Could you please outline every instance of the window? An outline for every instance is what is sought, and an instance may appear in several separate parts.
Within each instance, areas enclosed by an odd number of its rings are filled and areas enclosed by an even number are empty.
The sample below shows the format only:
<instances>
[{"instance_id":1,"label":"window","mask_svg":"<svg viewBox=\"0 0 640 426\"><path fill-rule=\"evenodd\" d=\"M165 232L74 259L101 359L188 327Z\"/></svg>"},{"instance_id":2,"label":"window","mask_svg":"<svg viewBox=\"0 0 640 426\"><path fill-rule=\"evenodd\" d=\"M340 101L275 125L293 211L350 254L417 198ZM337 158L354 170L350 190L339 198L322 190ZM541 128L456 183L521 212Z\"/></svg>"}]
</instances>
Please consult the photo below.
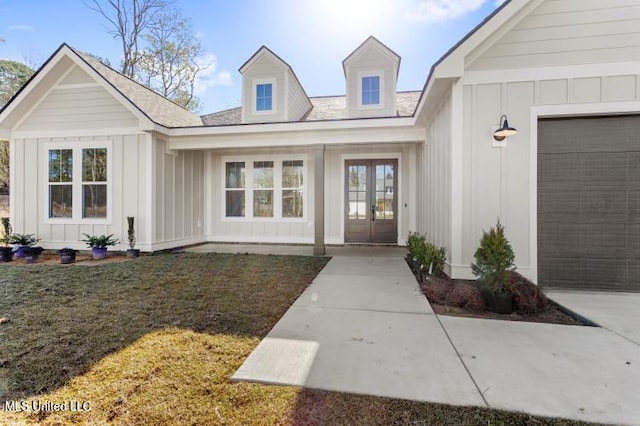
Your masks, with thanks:
<instances>
[{"instance_id":1,"label":"window","mask_svg":"<svg viewBox=\"0 0 640 426\"><path fill-rule=\"evenodd\" d=\"M254 217L273 217L273 213L274 161L257 161L253 163L253 213Z\"/></svg>"},{"instance_id":2,"label":"window","mask_svg":"<svg viewBox=\"0 0 640 426\"><path fill-rule=\"evenodd\" d=\"M245 162L232 162L230 163L226 163L226 177L225 181L226 193L226 217L245 217Z\"/></svg>"},{"instance_id":3,"label":"window","mask_svg":"<svg viewBox=\"0 0 640 426\"><path fill-rule=\"evenodd\" d=\"M270 158L249 157L238 158L243 161L230 160L225 162L225 187L226 195L223 213L227 218L272 219L302 219L304 215L304 160L295 159L289 160L277 160Z\"/></svg>"},{"instance_id":4,"label":"window","mask_svg":"<svg viewBox=\"0 0 640 426\"><path fill-rule=\"evenodd\" d=\"M380 76L366 76L362 78L362 91L361 95L362 105L380 105Z\"/></svg>"},{"instance_id":5,"label":"window","mask_svg":"<svg viewBox=\"0 0 640 426\"><path fill-rule=\"evenodd\" d=\"M48 192L47 217L52 220L65 219L79 220L88 219L108 219L108 196L109 190L108 173L108 147L98 146L69 147L78 143L73 143L47 150L48 172L47 186Z\"/></svg>"},{"instance_id":6,"label":"window","mask_svg":"<svg viewBox=\"0 0 640 426\"><path fill-rule=\"evenodd\" d=\"M107 175L106 171L107 161L107 150L103 148L82 149L82 182L83 218L106 218L107 214L106 210L107 206Z\"/></svg>"},{"instance_id":7,"label":"window","mask_svg":"<svg viewBox=\"0 0 640 426\"><path fill-rule=\"evenodd\" d=\"M282 217L292 217L299 218L303 217L303 161L298 160L294 161L283 161L282 170Z\"/></svg>"},{"instance_id":8,"label":"window","mask_svg":"<svg viewBox=\"0 0 640 426\"><path fill-rule=\"evenodd\" d=\"M71 149L57 149L55 150L49 150L48 156L49 164L49 177L48 181L49 193L49 218L71 218L73 214L73 158Z\"/></svg>"},{"instance_id":9,"label":"window","mask_svg":"<svg viewBox=\"0 0 640 426\"><path fill-rule=\"evenodd\" d=\"M256 111L272 111L272 102L273 98L272 93L272 89L273 85L270 83L266 84L257 84L256 89Z\"/></svg>"}]
</instances>

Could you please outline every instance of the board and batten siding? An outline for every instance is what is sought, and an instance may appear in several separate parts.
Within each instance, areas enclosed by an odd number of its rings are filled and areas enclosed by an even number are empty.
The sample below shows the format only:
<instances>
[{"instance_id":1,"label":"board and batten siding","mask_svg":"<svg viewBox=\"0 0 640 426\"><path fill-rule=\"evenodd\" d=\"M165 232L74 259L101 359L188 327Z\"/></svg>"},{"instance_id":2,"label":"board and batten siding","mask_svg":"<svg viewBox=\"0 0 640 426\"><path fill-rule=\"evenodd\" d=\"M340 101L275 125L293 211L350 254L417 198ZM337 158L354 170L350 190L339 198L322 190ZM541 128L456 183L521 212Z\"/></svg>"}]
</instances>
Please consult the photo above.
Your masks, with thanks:
<instances>
[{"instance_id":1,"label":"board and batten siding","mask_svg":"<svg viewBox=\"0 0 640 426\"><path fill-rule=\"evenodd\" d=\"M215 242L231 242L312 244L314 240L313 204L314 194L314 167L310 150L253 149L249 151L241 150L208 153L207 168L208 193L207 202L207 240ZM306 215L304 219L246 218L224 218L224 212L226 199L224 178L225 160L232 161L276 161L288 160L300 159L304 161L305 174L304 178L305 204L304 209ZM276 190L274 197L278 195Z\"/></svg>"},{"instance_id":2,"label":"board and batten siding","mask_svg":"<svg viewBox=\"0 0 640 426\"><path fill-rule=\"evenodd\" d=\"M426 127L426 141L423 147L423 154L422 171L424 182L424 189L423 196L419 198L423 204L423 211L422 226L418 231L426 233L428 241L439 247L445 247L447 251L447 264L450 265L452 252L451 241L451 136L451 100L447 97L437 110L433 118Z\"/></svg>"},{"instance_id":3,"label":"board and batten siding","mask_svg":"<svg viewBox=\"0 0 640 426\"><path fill-rule=\"evenodd\" d=\"M16 131L52 131L72 129L134 128L138 126L139 122L137 118L101 86L89 83L78 87L63 85L58 85L31 111L23 122L17 127Z\"/></svg>"},{"instance_id":4,"label":"board and batten siding","mask_svg":"<svg viewBox=\"0 0 640 426\"><path fill-rule=\"evenodd\" d=\"M41 245L48 249L67 247L86 250L86 245L82 241L84 233L97 235L112 234L122 242L115 248L124 249L127 244L127 216L134 216L136 220L136 237L140 248L151 245L151 235L147 232L149 195L147 189L148 164L145 160L149 142L147 135L139 134L124 135L41 138L17 138L12 141L12 162L15 166L12 177L13 204L11 207L14 232L35 234L41 241ZM110 182L111 188L111 222L107 224L83 224L55 223L47 218L48 190L46 185L48 169L46 148L49 144L63 143L79 143L109 141L111 148ZM73 204L82 202L75 199Z\"/></svg>"},{"instance_id":5,"label":"board and batten siding","mask_svg":"<svg viewBox=\"0 0 640 426\"><path fill-rule=\"evenodd\" d=\"M154 244L156 250L165 247L172 247L203 242L205 238L205 195L204 191L205 181L205 162L203 153L198 151L167 151L167 142L157 137L154 142L155 192Z\"/></svg>"},{"instance_id":6,"label":"board and batten siding","mask_svg":"<svg viewBox=\"0 0 640 426\"><path fill-rule=\"evenodd\" d=\"M243 118L245 123L280 122L285 121L286 114L285 107L285 72L269 58L266 55L259 58L243 75L243 97L242 101L243 109ZM275 98L273 105L276 113L270 113L254 114L255 107L254 90L255 81L262 79L275 79L276 84L273 88L273 94Z\"/></svg>"},{"instance_id":7,"label":"board and batten siding","mask_svg":"<svg viewBox=\"0 0 640 426\"><path fill-rule=\"evenodd\" d=\"M625 62L637 56L640 51L640 38L637 33L640 26L640 5L637 0L546 0L526 16L498 40L489 39L466 59L467 70L478 70L503 69L620 62Z\"/></svg>"},{"instance_id":8,"label":"board and batten siding","mask_svg":"<svg viewBox=\"0 0 640 426\"><path fill-rule=\"evenodd\" d=\"M462 79L464 104L463 125L463 237L462 259L466 269L459 272L458 277L471 277L469 265L483 231L495 225L497 218L501 219L516 256L517 271L530 278L535 278L535 265L531 265L533 241L537 237L530 232L532 222L537 220L531 215L532 207L531 181L535 173L533 166L536 160L531 158L531 112L533 107L552 105L569 107L582 104L589 105L611 102L638 101L640 97L639 85L640 75L611 75L598 77L580 78L561 78L550 80L540 80L466 84ZM504 148L492 147L492 134L502 113L508 114L509 124L518 129L518 134L508 138ZM474 79L471 74L464 78Z\"/></svg>"}]
</instances>

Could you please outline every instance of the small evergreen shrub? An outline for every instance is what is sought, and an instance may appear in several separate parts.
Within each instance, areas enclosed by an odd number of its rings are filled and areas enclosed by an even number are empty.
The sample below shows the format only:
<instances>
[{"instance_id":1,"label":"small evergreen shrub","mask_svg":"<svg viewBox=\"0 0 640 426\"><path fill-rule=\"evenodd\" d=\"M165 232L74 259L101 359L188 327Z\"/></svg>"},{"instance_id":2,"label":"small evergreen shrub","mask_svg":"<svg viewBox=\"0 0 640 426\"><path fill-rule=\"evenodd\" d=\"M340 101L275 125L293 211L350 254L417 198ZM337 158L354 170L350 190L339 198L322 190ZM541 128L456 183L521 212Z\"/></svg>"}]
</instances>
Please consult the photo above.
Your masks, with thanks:
<instances>
[{"instance_id":1,"label":"small evergreen shrub","mask_svg":"<svg viewBox=\"0 0 640 426\"><path fill-rule=\"evenodd\" d=\"M410 232L408 238L408 245L412 256L423 268L427 272L431 275L437 276L441 276L443 272L446 259L446 250L443 246L439 248L426 240L426 235L415 232Z\"/></svg>"},{"instance_id":2,"label":"small evergreen shrub","mask_svg":"<svg viewBox=\"0 0 640 426\"><path fill-rule=\"evenodd\" d=\"M473 274L486 286L487 291L496 294L510 293L509 285L509 271L514 269L514 264L515 256L512 248L504 233L504 228L498 219L496 228L491 228L489 232L483 231L483 235L480 241L480 245L474 254L475 262L471 265Z\"/></svg>"}]
</instances>

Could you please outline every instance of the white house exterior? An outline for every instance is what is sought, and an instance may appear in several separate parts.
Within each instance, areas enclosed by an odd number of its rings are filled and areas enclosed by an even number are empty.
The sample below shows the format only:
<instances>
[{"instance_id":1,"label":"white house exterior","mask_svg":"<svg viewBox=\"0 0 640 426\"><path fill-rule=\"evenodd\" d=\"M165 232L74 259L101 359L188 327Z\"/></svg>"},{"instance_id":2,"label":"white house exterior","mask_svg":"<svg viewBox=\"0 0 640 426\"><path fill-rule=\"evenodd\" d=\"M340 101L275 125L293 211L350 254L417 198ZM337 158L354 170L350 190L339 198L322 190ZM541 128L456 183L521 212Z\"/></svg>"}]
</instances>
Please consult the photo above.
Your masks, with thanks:
<instances>
[{"instance_id":1,"label":"white house exterior","mask_svg":"<svg viewBox=\"0 0 640 426\"><path fill-rule=\"evenodd\" d=\"M242 67L243 107L197 117L64 44L0 113L0 136L11 140L11 218L16 232L37 233L45 248L81 247L82 234L112 233L126 241L126 216L136 216L138 245L145 252L209 241L313 244L315 252L322 255L327 244L376 243L404 245L409 230L425 232L431 241L447 248L447 272L454 278L472 278L470 266L480 235L500 218L515 251L518 271L542 285L585 288L640 289L640 131L640 0L512 0L505 3L434 65L422 91L397 93L396 86L401 58L372 36L344 60L346 97L308 97L290 65L263 46ZM519 133L498 144L492 137L504 114Z\"/></svg>"}]
</instances>

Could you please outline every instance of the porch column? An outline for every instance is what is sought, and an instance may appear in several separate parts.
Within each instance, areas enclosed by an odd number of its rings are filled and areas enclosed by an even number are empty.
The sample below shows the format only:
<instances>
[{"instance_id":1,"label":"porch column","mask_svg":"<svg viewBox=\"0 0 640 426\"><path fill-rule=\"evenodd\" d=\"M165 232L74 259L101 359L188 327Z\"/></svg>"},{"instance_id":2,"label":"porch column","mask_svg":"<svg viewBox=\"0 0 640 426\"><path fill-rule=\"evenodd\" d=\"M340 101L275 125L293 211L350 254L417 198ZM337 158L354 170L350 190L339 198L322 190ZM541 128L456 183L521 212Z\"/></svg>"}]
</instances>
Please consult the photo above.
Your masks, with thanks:
<instances>
[{"instance_id":1,"label":"porch column","mask_svg":"<svg viewBox=\"0 0 640 426\"><path fill-rule=\"evenodd\" d=\"M324 159L325 145L319 145L314 147L314 168L315 172L314 181L314 190L315 194L314 199L314 215L315 233L313 255L325 255L326 253L324 235Z\"/></svg>"}]
</instances>

